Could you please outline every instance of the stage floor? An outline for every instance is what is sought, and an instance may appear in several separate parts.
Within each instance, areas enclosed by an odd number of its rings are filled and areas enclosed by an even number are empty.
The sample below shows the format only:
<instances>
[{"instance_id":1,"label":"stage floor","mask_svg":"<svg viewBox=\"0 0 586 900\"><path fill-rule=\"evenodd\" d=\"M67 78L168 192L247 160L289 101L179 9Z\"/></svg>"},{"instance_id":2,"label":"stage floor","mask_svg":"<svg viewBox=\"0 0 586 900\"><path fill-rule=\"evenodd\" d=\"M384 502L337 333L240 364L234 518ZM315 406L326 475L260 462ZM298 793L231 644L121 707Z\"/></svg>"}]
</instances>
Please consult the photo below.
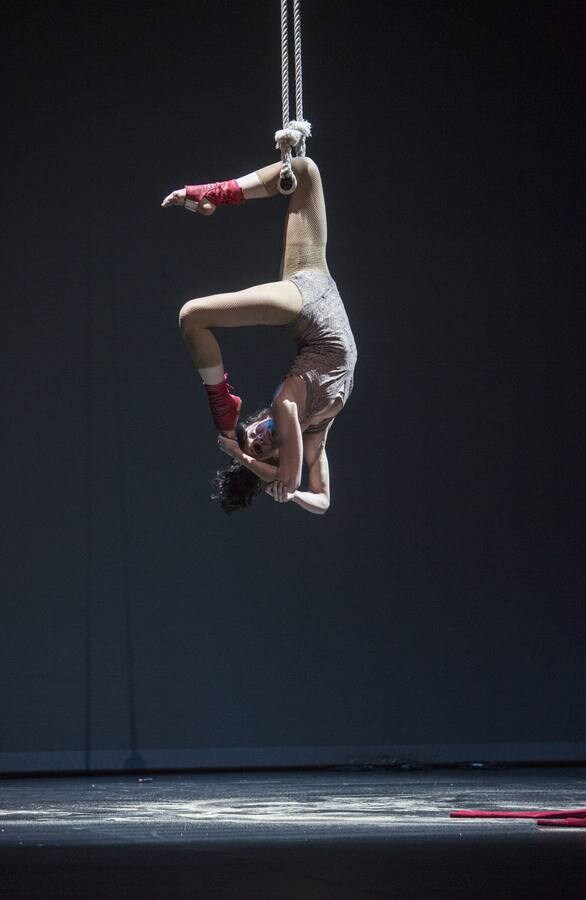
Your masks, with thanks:
<instances>
[{"instance_id":1,"label":"stage floor","mask_svg":"<svg viewBox=\"0 0 586 900\"><path fill-rule=\"evenodd\" d=\"M564 898L586 898L586 829L544 828L529 820L455 820L448 817L452 809L549 809L586 807L586 768L472 769L413 771L338 771L177 774L131 775L5 779L0 782L0 896L4 898L158 898L217 898L370 900L376 898Z\"/></svg>"}]
</instances>

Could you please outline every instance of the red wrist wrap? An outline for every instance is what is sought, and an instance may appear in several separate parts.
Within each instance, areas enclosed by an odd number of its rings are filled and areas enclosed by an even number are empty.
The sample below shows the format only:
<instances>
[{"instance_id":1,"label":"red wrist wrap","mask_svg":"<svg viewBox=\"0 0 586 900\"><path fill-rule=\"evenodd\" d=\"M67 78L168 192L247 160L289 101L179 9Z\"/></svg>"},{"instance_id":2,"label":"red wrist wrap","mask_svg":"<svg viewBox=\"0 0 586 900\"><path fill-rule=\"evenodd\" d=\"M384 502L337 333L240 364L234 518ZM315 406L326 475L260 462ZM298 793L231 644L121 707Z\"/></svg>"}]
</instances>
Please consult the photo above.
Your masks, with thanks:
<instances>
[{"instance_id":1,"label":"red wrist wrap","mask_svg":"<svg viewBox=\"0 0 586 900\"><path fill-rule=\"evenodd\" d=\"M204 384L207 393L210 406L215 425L218 431L233 431L236 427L242 402L240 398L230 392L234 389L227 382L227 373L225 373L223 381L216 385L210 385Z\"/></svg>"},{"instance_id":2,"label":"red wrist wrap","mask_svg":"<svg viewBox=\"0 0 586 900\"><path fill-rule=\"evenodd\" d=\"M227 181L198 185L186 185L186 199L194 200L199 203L203 198L207 199L216 206L227 205L238 205L244 202L244 197L243 192L235 179Z\"/></svg>"}]
</instances>

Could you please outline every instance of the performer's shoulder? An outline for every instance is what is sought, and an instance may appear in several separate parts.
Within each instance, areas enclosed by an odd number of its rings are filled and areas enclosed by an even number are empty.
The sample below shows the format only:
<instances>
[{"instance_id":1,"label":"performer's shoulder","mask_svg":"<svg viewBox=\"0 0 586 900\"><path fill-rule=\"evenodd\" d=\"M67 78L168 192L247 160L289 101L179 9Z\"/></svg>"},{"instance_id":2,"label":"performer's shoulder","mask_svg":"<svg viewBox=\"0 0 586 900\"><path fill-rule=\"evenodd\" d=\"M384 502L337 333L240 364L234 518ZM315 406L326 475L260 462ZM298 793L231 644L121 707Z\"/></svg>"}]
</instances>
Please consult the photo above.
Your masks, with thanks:
<instances>
[{"instance_id":1,"label":"performer's shoulder","mask_svg":"<svg viewBox=\"0 0 586 900\"><path fill-rule=\"evenodd\" d=\"M298 375L288 374L283 379L276 391L273 400L273 404L277 403L290 402L297 404L305 404L306 388L303 378Z\"/></svg>"}]
</instances>

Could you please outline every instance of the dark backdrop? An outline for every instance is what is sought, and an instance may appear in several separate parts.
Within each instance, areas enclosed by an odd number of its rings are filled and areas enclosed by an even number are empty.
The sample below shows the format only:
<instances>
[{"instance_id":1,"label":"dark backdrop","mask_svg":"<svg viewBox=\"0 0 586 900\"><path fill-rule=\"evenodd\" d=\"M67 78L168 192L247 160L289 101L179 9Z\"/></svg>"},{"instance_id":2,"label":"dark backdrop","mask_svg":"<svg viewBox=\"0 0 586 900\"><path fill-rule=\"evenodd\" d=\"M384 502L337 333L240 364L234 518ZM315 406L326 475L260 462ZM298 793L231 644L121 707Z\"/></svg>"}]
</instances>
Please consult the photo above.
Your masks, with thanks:
<instances>
[{"instance_id":1,"label":"dark backdrop","mask_svg":"<svg viewBox=\"0 0 586 900\"><path fill-rule=\"evenodd\" d=\"M240 176L276 158L271 134L280 126L279 7L272 2L19 3L3 20L2 306L3 428L1 767L5 770L124 766L227 765L428 759L577 759L586 756L580 419L584 380L579 279L582 203L580 193L584 7L581 3L385 2L304 4L305 115L315 124L309 151L321 167L329 207L329 264L345 299L360 347L355 393L331 432L332 507L325 518L261 497L253 509L228 517L209 499L211 474L222 463L204 396L177 331L177 311L187 298L276 279L285 199L219 211L210 219L158 208L163 195L185 183ZM285 337L266 328L221 333L227 368L250 409L269 400L293 353Z\"/></svg>"}]
</instances>

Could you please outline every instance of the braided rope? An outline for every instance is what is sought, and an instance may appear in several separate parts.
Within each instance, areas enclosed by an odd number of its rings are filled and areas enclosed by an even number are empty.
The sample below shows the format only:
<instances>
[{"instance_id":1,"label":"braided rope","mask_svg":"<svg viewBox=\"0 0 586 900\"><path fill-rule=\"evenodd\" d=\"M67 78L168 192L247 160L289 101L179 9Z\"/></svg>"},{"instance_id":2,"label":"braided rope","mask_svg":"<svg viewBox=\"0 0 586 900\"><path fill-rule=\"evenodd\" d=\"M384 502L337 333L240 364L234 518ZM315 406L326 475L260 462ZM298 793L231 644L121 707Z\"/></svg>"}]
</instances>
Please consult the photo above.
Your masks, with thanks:
<instances>
[{"instance_id":1,"label":"braided rope","mask_svg":"<svg viewBox=\"0 0 586 900\"><path fill-rule=\"evenodd\" d=\"M281 68L282 90L282 111L283 129L275 133L276 146L281 152L281 170L279 182L279 191L284 194L292 193L296 187L296 181L292 168L292 151L293 141L287 127L289 122L289 67L288 44L288 0L281 0Z\"/></svg>"},{"instance_id":2,"label":"braided rope","mask_svg":"<svg viewBox=\"0 0 586 900\"><path fill-rule=\"evenodd\" d=\"M282 89L282 111L283 129L286 129L289 121L289 68L288 45L288 0L281 0L281 67Z\"/></svg>"},{"instance_id":3,"label":"braided rope","mask_svg":"<svg viewBox=\"0 0 586 900\"><path fill-rule=\"evenodd\" d=\"M302 80L302 63L301 40L301 25L300 0L293 0L294 28L294 45L295 79L296 115L297 122L303 122L303 103ZM305 145L306 135L304 134L296 151L296 155L305 156Z\"/></svg>"},{"instance_id":4,"label":"braided rope","mask_svg":"<svg viewBox=\"0 0 586 900\"><path fill-rule=\"evenodd\" d=\"M296 120L289 120L289 80L288 21L288 0L281 0L281 64L283 128L275 133L276 148L280 149L282 162L279 191L284 194L291 194L296 189L296 181L292 168L292 151L294 147L297 156L305 156L306 148L306 139L311 133L311 124L303 119L302 68L300 0L293 0L295 84Z\"/></svg>"}]
</instances>

